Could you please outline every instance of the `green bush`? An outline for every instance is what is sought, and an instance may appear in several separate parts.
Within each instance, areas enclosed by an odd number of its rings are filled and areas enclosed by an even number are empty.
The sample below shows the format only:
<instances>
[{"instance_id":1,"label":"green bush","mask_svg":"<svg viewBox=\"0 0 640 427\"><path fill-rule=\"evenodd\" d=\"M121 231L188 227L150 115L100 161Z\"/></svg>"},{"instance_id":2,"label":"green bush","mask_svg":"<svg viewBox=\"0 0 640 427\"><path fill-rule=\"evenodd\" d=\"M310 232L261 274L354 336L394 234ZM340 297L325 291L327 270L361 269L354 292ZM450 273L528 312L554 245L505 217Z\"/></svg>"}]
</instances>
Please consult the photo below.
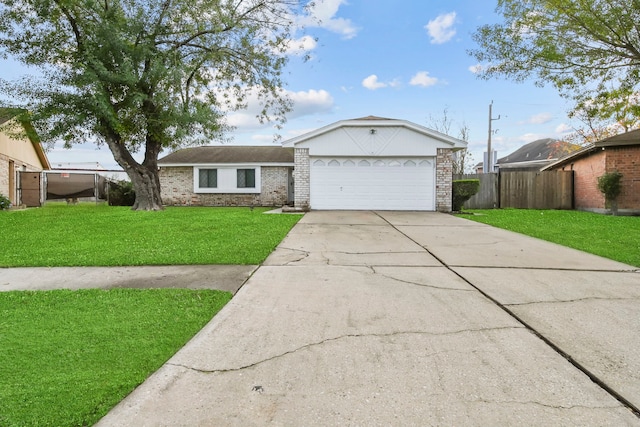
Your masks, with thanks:
<instances>
[{"instance_id":1,"label":"green bush","mask_svg":"<svg viewBox=\"0 0 640 427\"><path fill-rule=\"evenodd\" d=\"M133 189L133 184L128 181L119 181L115 182L110 182L109 187L109 206L133 206L136 197L135 192Z\"/></svg>"},{"instance_id":2,"label":"green bush","mask_svg":"<svg viewBox=\"0 0 640 427\"><path fill-rule=\"evenodd\" d=\"M453 211L461 211L465 202L474 195L478 192L480 185L480 181L477 179L465 179L461 180L453 180L453 205L452 207Z\"/></svg>"},{"instance_id":3,"label":"green bush","mask_svg":"<svg viewBox=\"0 0 640 427\"><path fill-rule=\"evenodd\" d=\"M622 184L621 182L623 175L616 171L612 172L606 173L598 178L598 189L604 194L606 202L611 206L612 212L615 216L617 213L617 205L616 200L620 193L622 189Z\"/></svg>"},{"instance_id":4,"label":"green bush","mask_svg":"<svg viewBox=\"0 0 640 427\"><path fill-rule=\"evenodd\" d=\"M0 210L2 210L9 209L11 206L11 201L5 196L1 194L0 195Z\"/></svg>"}]
</instances>

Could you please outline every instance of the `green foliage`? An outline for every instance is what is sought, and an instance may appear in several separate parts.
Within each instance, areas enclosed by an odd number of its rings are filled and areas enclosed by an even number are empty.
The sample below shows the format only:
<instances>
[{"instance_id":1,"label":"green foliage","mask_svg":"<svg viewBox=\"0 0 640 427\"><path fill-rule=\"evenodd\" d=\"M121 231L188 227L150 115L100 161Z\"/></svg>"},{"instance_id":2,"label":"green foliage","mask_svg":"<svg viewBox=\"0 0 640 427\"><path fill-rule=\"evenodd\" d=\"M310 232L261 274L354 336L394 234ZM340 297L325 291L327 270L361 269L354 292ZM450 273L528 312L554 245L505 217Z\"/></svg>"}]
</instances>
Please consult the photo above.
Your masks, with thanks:
<instances>
[{"instance_id":1,"label":"green foliage","mask_svg":"<svg viewBox=\"0 0 640 427\"><path fill-rule=\"evenodd\" d=\"M224 119L225 112L246 108L248 98L258 98L262 109L258 115L260 120L275 120L280 126L292 105L283 88L282 75L293 36L299 26L293 25L296 15L302 13L298 0L265 0L261 2L205 0L196 2L189 0L161 1L129 0L92 1L6 0L0 4L0 57L8 54L17 61L41 71L18 81L0 80L0 94L7 95L24 109L20 119L30 119L44 142L63 140L66 146L91 140L107 144L119 164L129 173L138 198L134 207L140 209L161 209L157 163L162 148L174 149L185 144L203 143L223 139L229 129ZM144 151L144 161L139 164L131 154Z\"/></svg>"},{"instance_id":2,"label":"green foliage","mask_svg":"<svg viewBox=\"0 0 640 427\"><path fill-rule=\"evenodd\" d=\"M621 181L623 176L622 174L616 171L607 173L599 177L597 182L598 188L605 196L606 200L611 201L615 200L619 195L622 189L622 185Z\"/></svg>"},{"instance_id":3,"label":"green foliage","mask_svg":"<svg viewBox=\"0 0 640 427\"><path fill-rule=\"evenodd\" d=\"M108 200L110 206L133 206L136 197L135 192L133 188L133 184L129 181L119 181L117 182L109 182L109 189Z\"/></svg>"},{"instance_id":4,"label":"green foliage","mask_svg":"<svg viewBox=\"0 0 640 427\"><path fill-rule=\"evenodd\" d=\"M39 266L106 266L139 265L260 264L273 250L301 217L300 215L264 215L265 208L224 208L192 207L188 208L170 207L160 212L134 211L127 207L87 204L72 205L60 204L49 204L39 209L19 211L0 211L0 229L4 240L12 242L11 251L0 251L0 267Z\"/></svg>"},{"instance_id":5,"label":"green foliage","mask_svg":"<svg viewBox=\"0 0 640 427\"><path fill-rule=\"evenodd\" d=\"M93 289L77 291L17 292L0 292L0 405L0 426L91 426L164 363L216 314L231 298L231 293L209 290L159 289L151 290L118 289L106 290Z\"/></svg>"},{"instance_id":6,"label":"green foliage","mask_svg":"<svg viewBox=\"0 0 640 427\"><path fill-rule=\"evenodd\" d=\"M453 195L453 205L452 207L453 211L461 211L465 202L478 192L480 185L480 181L477 179L466 179L462 180L453 180L453 187L452 191Z\"/></svg>"},{"instance_id":7,"label":"green foliage","mask_svg":"<svg viewBox=\"0 0 640 427\"><path fill-rule=\"evenodd\" d=\"M9 199L5 196L1 194L0 195L0 210L3 210L8 209L11 207L11 203Z\"/></svg>"},{"instance_id":8,"label":"green foliage","mask_svg":"<svg viewBox=\"0 0 640 427\"><path fill-rule=\"evenodd\" d=\"M614 119L621 114L627 115L628 107L616 101L636 92L640 83L640 40L637 36L637 24L640 20L640 8L637 1L621 0L587 0L578 2L569 0L499 0L497 10L505 19L502 23L481 26L472 36L480 48L468 52L482 64L481 76L485 78L501 76L520 82L534 77L540 85L549 83L556 87L563 96L575 99L578 109L593 104L590 100L594 100L596 107L590 111L600 117ZM636 102L633 108L637 118L640 107Z\"/></svg>"},{"instance_id":9,"label":"green foliage","mask_svg":"<svg viewBox=\"0 0 640 427\"><path fill-rule=\"evenodd\" d=\"M524 234L573 248L635 266L640 268L640 217L602 215L588 212L559 210L496 209L492 210L475 210L479 215L465 215L464 218Z\"/></svg>"}]
</instances>

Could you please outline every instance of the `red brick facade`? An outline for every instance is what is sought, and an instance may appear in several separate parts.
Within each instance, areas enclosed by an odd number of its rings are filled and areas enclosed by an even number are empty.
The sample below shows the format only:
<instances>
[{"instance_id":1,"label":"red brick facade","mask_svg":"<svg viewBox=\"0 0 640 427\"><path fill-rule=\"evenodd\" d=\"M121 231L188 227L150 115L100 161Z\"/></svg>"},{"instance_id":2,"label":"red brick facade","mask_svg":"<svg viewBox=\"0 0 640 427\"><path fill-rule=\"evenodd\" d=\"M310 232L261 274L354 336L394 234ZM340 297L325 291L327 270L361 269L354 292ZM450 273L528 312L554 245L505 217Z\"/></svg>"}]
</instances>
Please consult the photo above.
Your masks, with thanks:
<instances>
[{"instance_id":1,"label":"red brick facade","mask_svg":"<svg viewBox=\"0 0 640 427\"><path fill-rule=\"evenodd\" d=\"M576 209L600 212L606 212L604 197L597 187L597 181L599 177L608 172L619 172L623 175L622 180L623 189L617 200L620 213L640 214L640 144L614 147L599 147L553 169L560 170L574 170L574 200Z\"/></svg>"},{"instance_id":2,"label":"red brick facade","mask_svg":"<svg viewBox=\"0 0 640 427\"><path fill-rule=\"evenodd\" d=\"M608 172L617 171L623 175L622 180L623 189L617 200L619 209L628 209L640 212L640 145L635 146L615 147L609 147L605 149L606 159L606 167Z\"/></svg>"}]
</instances>

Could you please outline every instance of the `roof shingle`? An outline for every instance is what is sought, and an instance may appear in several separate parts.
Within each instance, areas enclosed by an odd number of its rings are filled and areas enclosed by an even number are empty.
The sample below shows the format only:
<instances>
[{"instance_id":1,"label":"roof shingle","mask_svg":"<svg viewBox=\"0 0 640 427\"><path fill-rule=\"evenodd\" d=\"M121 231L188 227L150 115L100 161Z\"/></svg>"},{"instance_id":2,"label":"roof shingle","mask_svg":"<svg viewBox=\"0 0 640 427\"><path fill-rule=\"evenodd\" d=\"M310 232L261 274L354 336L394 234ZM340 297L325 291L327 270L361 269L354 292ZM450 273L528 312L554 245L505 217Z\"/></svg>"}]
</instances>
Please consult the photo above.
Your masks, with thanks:
<instances>
[{"instance_id":1,"label":"roof shingle","mask_svg":"<svg viewBox=\"0 0 640 427\"><path fill-rule=\"evenodd\" d=\"M186 148L167 155L158 161L159 165L166 164L207 164L230 163L294 163L294 158L293 149L276 146L248 146L227 145L223 146L205 146Z\"/></svg>"}]
</instances>

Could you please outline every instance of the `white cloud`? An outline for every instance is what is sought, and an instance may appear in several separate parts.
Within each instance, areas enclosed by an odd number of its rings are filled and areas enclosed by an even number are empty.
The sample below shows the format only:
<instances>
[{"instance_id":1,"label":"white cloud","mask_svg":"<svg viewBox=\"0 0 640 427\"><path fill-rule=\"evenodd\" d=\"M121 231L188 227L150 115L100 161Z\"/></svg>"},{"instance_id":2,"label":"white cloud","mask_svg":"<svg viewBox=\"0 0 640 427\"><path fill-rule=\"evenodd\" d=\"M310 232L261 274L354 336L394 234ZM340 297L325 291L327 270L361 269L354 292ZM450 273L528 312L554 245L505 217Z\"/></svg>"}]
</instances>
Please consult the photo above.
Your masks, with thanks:
<instances>
[{"instance_id":1,"label":"white cloud","mask_svg":"<svg viewBox=\"0 0 640 427\"><path fill-rule=\"evenodd\" d=\"M527 143L546 138L549 136L545 135L533 133L527 133L518 137L517 139L522 142Z\"/></svg>"},{"instance_id":2,"label":"white cloud","mask_svg":"<svg viewBox=\"0 0 640 427\"><path fill-rule=\"evenodd\" d=\"M427 87L435 85L439 82L438 78L433 77L429 75L429 72L425 71L420 71L410 79L410 84L414 86L418 86Z\"/></svg>"},{"instance_id":3,"label":"white cloud","mask_svg":"<svg viewBox=\"0 0 640 427\"><path fill-rule=\"evenodd\" d=\"M333 97L325 90L311 90L307 91L284 91L286 96L293 101L293 110L286 115L288 119L332 111L334 104ZM246 131L264 128L273 125L269 123L261 124L257 118L262 108L260 98L259 100L257 90L252 90L247 99L247 108L236 112L230 112L227 116L227 123L232 126L236 127L237 131Z\"/></svg>"},{"instance_id":4,"label":"white cloud","mask_svg":"<svg viewBox=\"0 0 640 427\"><path fill-rule=\"evenodd\" d=\"M285 53L291 55L301 55L313 50L317 47L317 43L316 39L308 35L306 35L298 39L291 40L287 43L287 47Z\"/></svg>"},{"instance_id":5,"label":"white cloud","mask_svg":"<svg viewBox=\"0 0 640 427\"><path fill-rule=\"evenodd\" d=\"M431 44L442 44L452 39L456 33L456 29L453 27L456 22L456 12L451 12L449 13L440 15L433 20L429 21L425 28L431 38Z\"/></svg>"},{"instance_id":6,"label":"white cloud","mask_svg":"<svg viewBox=\"0 0 640 427\"><path fill-rule=\"evenodd\" d=\"M469 67L468 68L469 71L474 74L477 74L483 71L486 68L481 64L477 64Z\"/></svg>"},{"instance_id":7,"label":"white cloud","mask_svg":"<svg viewBox=\"0 0 640 427\"><path fill-rule=\"evenodd\" d=\"M527 121L528 124L544 124L550 122L553 118L552 114L551 114L547 112L543 112L535 115L529 118Z\"/></svg>"},{"instance_id":8,"label":"white cloud","mask_svg":"<svg viewBox=\"0 0 640 427\"><path fill-rule=\"evenodd\" d=\"M325 90L312 90L307 91L291 92L287 91L288 96L293 100L293 111L287 115L288 119L309 115L327 112L331 111L334 105L334 100L330 93Z\"/></svg>"},{"instance_id":9,"label":"white cloud","mask_svg":"<svg viewBox=\"0 0 640 427\"><path fill-rule=\"evenodd\" d=\"M569 132L573 132L574 130L571 126L564 123L562 123L555 128L555 132L559 134L567 133Z\"/></svg>"},{"instance_id":10,"label":"white cloud","mask_svg":"<svg viewBox=\"0 0 640 427\"><path fill-rule=\"evenodd\" d=\"M373 74L364 79L362 82L362 86L370 90L375 90L386 87L389 86L387 85L389 84L378 81L378 79L377 75Z\"/></svg>"},{"instance_id":11,"label":"white cloud","mask_svg":"<svg viewBox=\"0 0 640 427\"><path fill-rule=\"evenodd\" d=\"M346 0L318 0L313 3L309 10L309 15L300 19L300 24L309 27L316 27L323 28L329 31L340 34L346 39L351 39L357 35L358 29L349 19L335 17L341 5L346 4Z\"/></svg>"}]
</instances>

